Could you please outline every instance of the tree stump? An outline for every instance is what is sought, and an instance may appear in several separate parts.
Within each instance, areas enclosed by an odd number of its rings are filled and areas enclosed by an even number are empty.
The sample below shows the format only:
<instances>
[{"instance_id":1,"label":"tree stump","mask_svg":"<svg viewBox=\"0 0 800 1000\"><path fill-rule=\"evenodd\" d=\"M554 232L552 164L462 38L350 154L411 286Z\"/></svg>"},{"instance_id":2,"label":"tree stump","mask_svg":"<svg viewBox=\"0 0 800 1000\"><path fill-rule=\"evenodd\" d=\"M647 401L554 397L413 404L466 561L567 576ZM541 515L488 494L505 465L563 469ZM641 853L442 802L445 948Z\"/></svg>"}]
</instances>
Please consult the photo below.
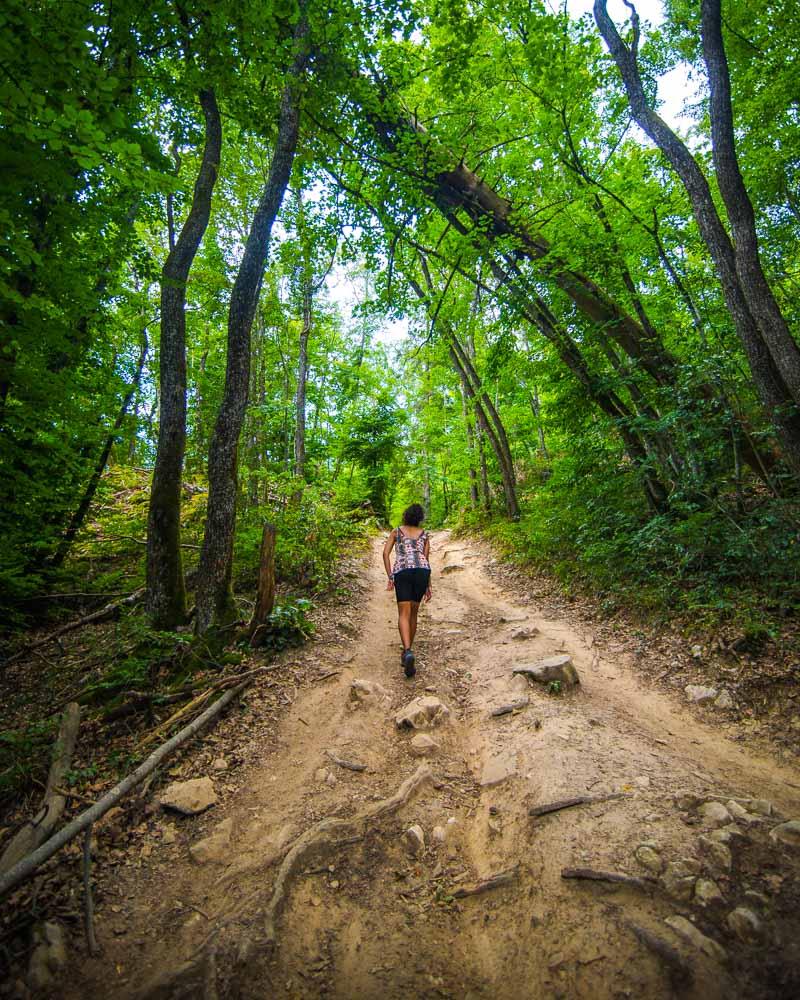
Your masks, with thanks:
<instances>
[{"instance_id":1,"label":"tree stump","mask_svg":"<svg viewBox=\"0 0 800 1000\"><path fill-rule=\"evenodd\" d=\"M266 625L274 607L275 595L275 559L276 529L274 525L268 522L264 523L260 553L259 577L257 599L253 614L247 628L247 632L252 648L262 645L267 632Z\"/></svg>"}]
</instances>

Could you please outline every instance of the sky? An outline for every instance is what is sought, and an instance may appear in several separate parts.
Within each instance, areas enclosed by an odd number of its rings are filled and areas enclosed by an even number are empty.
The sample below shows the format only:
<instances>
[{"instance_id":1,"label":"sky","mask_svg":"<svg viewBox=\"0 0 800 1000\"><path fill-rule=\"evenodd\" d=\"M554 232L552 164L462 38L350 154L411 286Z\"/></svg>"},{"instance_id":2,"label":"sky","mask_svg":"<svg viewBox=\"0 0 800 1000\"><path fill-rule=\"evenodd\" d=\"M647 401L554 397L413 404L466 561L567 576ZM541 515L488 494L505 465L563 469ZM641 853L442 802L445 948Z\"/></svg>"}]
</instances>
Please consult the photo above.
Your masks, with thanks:
<instances>
[{"instance_id":1,"label":"sky","mask_svg":"<svg viewBox=\"0 0 800 1000\"><path fill-rule=\"evenodd\" d=\"M686 65L680 65L659 79L658 94L661 103L659 114L676 130L683 131L682 115L686 100L695 98L695 89L688 77ZM339 305L346 318L351 314L359 284L354 285L345 268L335 267L328 278L327 287L329 299ZM395 346L408 336L408 323L407 319L393 320L388 317L378 330L375 337L388 346ZM637 11L643 24L643 37L648 27L660 24L664 18L663 5L660 0L634 0ZM621 29L630 12L621 0L608 0L608 13ZM567 0L567 9L572 16L577 18L585 14L592 15L593 0ZM548 0L554 9L562 7L556 0Z\"/></svg>"}]
</instances>

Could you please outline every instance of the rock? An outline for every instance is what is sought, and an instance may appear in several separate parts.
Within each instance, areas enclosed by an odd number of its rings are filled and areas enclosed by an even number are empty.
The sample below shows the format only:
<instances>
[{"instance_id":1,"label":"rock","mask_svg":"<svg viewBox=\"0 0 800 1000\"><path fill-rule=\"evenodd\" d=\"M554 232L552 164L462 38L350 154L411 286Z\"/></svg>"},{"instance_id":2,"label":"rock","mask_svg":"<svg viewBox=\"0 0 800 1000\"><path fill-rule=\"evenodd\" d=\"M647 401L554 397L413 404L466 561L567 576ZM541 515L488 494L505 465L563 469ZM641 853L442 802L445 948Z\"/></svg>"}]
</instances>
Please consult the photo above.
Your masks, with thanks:
<instances>
[{"instance_id":1,"label":"rock","mask_svg":"<svg viewBox=\"0 0 800 1000\"><path fill-rule=\"evenodd\" d=\"M316 769L314 773L314 777L317 782L324 783L327 779L329 773L327 769L322 767Z\"/></svg>"},{"instance_id":2,"label":"rock","mask_svg":"<svg viewBox=\"0 0 800 1000\"><path fill-rule=\"evenodd\" d=\"M765 799L752 799L749 803L749 810L751 813L763 816L771 816L773 812L773 807L771 802Z\"/></svg>"},{"instance_id":3,"label":"rock","mask_svg":"<svg viewBox=\"0 0 800 1000\"><path fill-rule=\"evenodd\" d=\"M58 975L67 967L67 952L65 935L61 925L53 921L47 921L34 927L32 936L33 950L30 956L26 980L29 987L34 991L41 991L53 986Z\"/></svg>"},{"instance_id":4,"label":"rock","mask_svg":"<svg viewBox=\"0 0 800 1000\"><path fill-rule=\"evenodd\" d=\"M760 822L761 818L751 813L740 804L734 800L730 800L726 803L726 807L736 822L740 822L746 825L752 825Z\"/></svg>"},{"instance_id":5,"label":"rock","mask_svg":"<svg viewBox=\"0 0 800 1000\"><path fill-rule=\"evenodd\" d=\"M454 573L463 571L466 568L460 564L451 564L443 567L441 571L441 575L448 575Z\"/></svg>"},{"instance_id":6,"label":"rock","mask_svg":"<svg viewBox=\"0 0 800 1000\"><path fill-rule=\"evenodd\" d=\"M725 950L715 941L705 935L686 918L680 915L674 915L665 919L665 923L682 938L687 941L700 951L718 962L724 962L727 957Z\"/></svg>"},{"instance_id":7,"label":"rock","mask_svg":"<svg viewBox=\"0 0 800 1000\"><path fill-rule=\"evenodd\" d=\"M723 900L723 896L718 886L713 880L705 878L699 878L695 884L694 891L694 899L702 906L712 905Z\"/></svg>"},{"instance_id":8,"label":"rock","mask_svg":"<svg viewBox=\"0 0 800 1000\"><path fill-rule=\"evenodd\" d=\"M395 721L398 728L424 729L431 728L440 724L448 719L450 714L449 708L436 697L428 695L414 699L396 714Z\"/></svg>"},{"instance_id":9,"label":"rock","mask_svg":"<svg viewBox=\"0 0 800 1000\"><path fill-rule=\"evenodd\" d=\"M410 746L413 754L417 756L425 756L433 754L440 748L440 744L427 734L423 733L418 733L410 740Z\"/></svg>"},{"instance_id":10,"label":"rock","mask_svg":"<svg viewBox=\"0 0 800 1000\"><path fill-rule=\"evenodd\" d=\"M500 819L494 816L490 816L487 822L487 825L490 835L495 836L502 834L502 823Z\"/></svg>"},{"instance_id":11,"label":"rock","mask_svg":"<svg viewBox=\"0 0 800 1000\"><path fill-rule=\"evenodd\" d=\"M206 810L217 802L217 798L212 781L209 777L205 776L200 778L170 784L159 796L158 801L163 808L173 810L185 815L196 815Z\"/></svg>"},{"instance_id":12,"label":"rock","mask_svg":"<svg viewBox=\"0 0 800 1000\"><path fill-rule=\"evenodd\" d=\"M684 689L689 701L698 704L705 704L714 700L719 695L716 688L699 685L687 685Z\"/></svg>"},{"instance_id":13,"label":"rock","mask_svg":"<svg viewBox=\"0 0 800 1000\"><path fill-rule=\"evenodd\" d=\"M724 710L729 710L734 708L734 701L730 693L725 689L723 689L714 701L714 707Z\"/></svg>"},{"instance_id":14,"label":"rock","mask_svg":"<svg viewBox=\"0 0 800 1000\"><path fill-rule=\"evenodd\" d=\"M218 772L222 772L228 770L228 764L227 760L223 757L218 757L211 762L211 770Z\"/></svg>"},{"instance_id":15,"label":"rock","mask_svg":"<svg viewBox=\"0 0 800 1000\"><path fill-rule=\"evenodd\" d=\"M546 658L534 664L515 667L511 673L525 676L528 680L539 683L548 683L556 681L569 686L581 683L578 674L569 655L564 654Z\"/></svg>"},{"instance_id":16,"label":"rock","mask_svg":"<svg viewBox=\"0 0 800 1000\"><path fill-rule=\"evenodd\" d=\"M540 630L536 626L528 628L520 628L511 633L510 639L513 641L525 641L533 638L540 634Z\"/></svg>"},{"instance_id":17,"label":"rock","mask_svg":"<svg viewBox=\"0 0 800 1000\"><path fill-rule=\"evenodd\" d=\"M161 840L162 844L167 845L175 844L176 838L176 831L174 826L170 825L165 825L160 828L162 833Z\"/></svg>"},{"instance_id":18,"label":"rock","mask_svg":"<svg viewBox=\"0 0 800 1000\"><path fill-rule=\"evenodd\" d=\"M732 818L728 810L722 803L711 801L703 803L700 807L698 811L701 817L706 824L717 827L721 827L730 823Z\"/></svg>"},{"instance_id":19,"label":"rock","mask_svg":"<svg viewBox=\"0 0 800 1000\"><path fill-rule=\"evenodd\" d=\"M328 786L335 786L337 783L337 779L333 772L328 771L326 775L325 782Z\"/></svg>"},{"instance_id":20,"label":"rock","mask_svg":"<svg viewBox=\"0 0 800 1000\"><path fill-rule=\"evenodd\" d=\"M775 842L779 842L791 847L800 848L800 820L790 820L775 827L770 831L769 838Z\"/></svg>"},{"instance_id":21,"label":"rock","mask_svg":"<svg viewBox=\"0 0 800 1000\"><path fill-rule=\"evenodd\" d=\"M228 818L217 825L209 836L192 845L189 849L192 859L199 864L213 863L217 864L222 863L230 859L230 844L233 831L233 818Z\"/></svg>"},{"instance_id":22,"label":"rock","mask_svg":"<svg viewBox=\"0 0 800 1000\"><path fill-rule=\"evenodd\" d=\"M676 807L682 810L688 811L696 808L704 801L703 797L691 792L685 791L675 795L674 800Z\"/></svg>"},{"instance_id":23,"label":"rock","mask_svg":"<svg viewBox=\"0 0 800 1000\"><path fill-rule=\"evenodd\" d=\"M432 840L438 844L444 844L447 838L447 831L446 827L437 824L432 831Z\"/></svg>"},{"instance_id":24,"label":"rock","mask_svg":"<svg viewBox=\"0 0 800 1000\"><path fill-rule=\"evenodd\" d=\"M698 660L702 659L703 653L702 645L696 644L691 646L691 654L694 659Z\"/></svg>"},{"instance_id":25,"label":"rock","mask_svg":"<svg viewBox=\"0 0 800 1000\"><path fill-rule=\"evenodd\" d=\"M655 846L651 844L642 844L635 850L635 856L638 862L649 871L659 875L663 870L664 866L664 862Z\"/></svg>"},{"instance_id":26,"label":"rock","mask_svg":"<svg viewBox=\"0 0 800 1000\"><path fill-rule=\"evenodd\" d=\"M413 825L405 831L405 839L406 847L410 854L415 857L424 851L425 847L425 839L423 829L418 825Z\"/></svg>"},{"instance_id":27,"label":"rock","mask_svg":"<svg viewBox=\"0 0 800 1000\"><path fill-rule=\"evenodd\" d=\"M718 871L725 873L730 872L732 864L732 857L730 849L725 843L710 837L700 837L699 842L708 857L712 867Z\"/></svg>"},{"instance_id":28,"label":"rock","mask_svg":"<svg viewBox=\"0 0 800 1000\"><path fill-rule=\"evenodd\" d=\"M649 776L643 775L634 778L632 782L640 788L645 789L650 788L651 782Z\"/></svg>"},{"instance_id":29,"label":"rock","mask_svg":"<svg viewBox=\"0 0 800 1000\"><path fill-rule=\"evenodd\" d=\"M729 928L743 943L751 943L761 938L763 927L760 919L751 909L744 907L738 907L728 914L727 923Z\"/></svg>"},{"instance_id":30,"label":"rock","mask_svg":"<svg viewBox=\"0 0 800 1000\"><path fill-rule=\"evenodd\" d=\"M736 840L746 840L746 835L734 824L732 823L713 831L708 835L710 839L715 840L721 843L730 845Z\"/></svg>"},{"instance_id":31,"label":"rock","mask_svg":"<svg viewBox=\"0 0 800 1000\"><path fill-rule=\"evenodd\" d=\"M390 693L381 685L377 682L363 679L352 679L350 690L350 701L355 708L361 705L369 706L383 703L390 704L392 699Z\"/></svg>"},{"instance_id":32,"label":"rock","mask_svg":"<svg viewBox=\"0 0 800 1000\"><path fill-rule=\"evenodd\" d=\"M751 903L762 908L768 907L769 901L767 897L762 893L755 890L747 890L744 894L744 898Z\"/></svg>"},{"instance_id":33,"label":"rock","mask_svg":"<svg viewBox=\"0 0 800 1000\"><path fill-rule=\"evenodd\" d=\"M693 859L687 859L671 862L667 865L662 878L662 882L666 891L675 898L686 901L690 900L693 894L696 878L700 871L700 864Z\"/></svg>"},{"instance_id":34,"label":"rock","mask_svg":"<svg viewBox=\"0 0 800 1000\"><path fill-rule=\"evenodd\" d=\"M509 754L502 754L485 762L479 783L483 787L492 787L502 782L515 775L517 770L514 756Z\"/></svg>"}]
</instances>

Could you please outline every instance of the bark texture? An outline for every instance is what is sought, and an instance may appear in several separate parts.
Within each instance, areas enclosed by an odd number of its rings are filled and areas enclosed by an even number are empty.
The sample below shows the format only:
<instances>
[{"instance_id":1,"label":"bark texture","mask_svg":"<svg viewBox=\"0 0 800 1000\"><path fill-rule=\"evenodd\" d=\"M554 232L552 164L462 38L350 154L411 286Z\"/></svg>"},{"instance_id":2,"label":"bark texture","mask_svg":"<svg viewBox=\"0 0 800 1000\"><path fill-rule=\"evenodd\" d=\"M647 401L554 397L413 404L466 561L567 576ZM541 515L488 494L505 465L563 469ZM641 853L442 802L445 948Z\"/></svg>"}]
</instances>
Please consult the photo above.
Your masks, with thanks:
<instances>
[{"instance_id":1,"label":"bark texture","mask_svg":"<svg viewBox=\"0 0 800 1000\"><path fill-rule=\"evenodd\" d=\"M203 90L199 96L205 119L205 147L189 213L163 268L161 283L160 395L160 414L157 452L149 506L146 563L147 611L154 628L172 628L186 621L186 599L180 543L180 496L186 436L186 380L185 319L186 287L191 267L209 222L213 192L219 171L222 137L221 118L213 90Z\"/></svg>"},{"instance_id":2,"label":"bark texture","mask_svg":"<svg viewBox=\"0 0 800 1000\"><path fill-rule=\"evenodd\" d=\"M250 345L252 325L261 289L273 226L289 182L299 133L300 97L300 78L307 59L304 42L305 27L298 27L298 41L302 46L291 67L281 99L277 138L268 177L253 219L231 296L228 319L227 360L223 397L212 437L209 454L209 499L198 575L196 629L201 636L213 627L223 627L236 620L237 614L232 588L232 567L238 481L238 446L248 399L250 375Z\"/></svg>"}]
</instances>

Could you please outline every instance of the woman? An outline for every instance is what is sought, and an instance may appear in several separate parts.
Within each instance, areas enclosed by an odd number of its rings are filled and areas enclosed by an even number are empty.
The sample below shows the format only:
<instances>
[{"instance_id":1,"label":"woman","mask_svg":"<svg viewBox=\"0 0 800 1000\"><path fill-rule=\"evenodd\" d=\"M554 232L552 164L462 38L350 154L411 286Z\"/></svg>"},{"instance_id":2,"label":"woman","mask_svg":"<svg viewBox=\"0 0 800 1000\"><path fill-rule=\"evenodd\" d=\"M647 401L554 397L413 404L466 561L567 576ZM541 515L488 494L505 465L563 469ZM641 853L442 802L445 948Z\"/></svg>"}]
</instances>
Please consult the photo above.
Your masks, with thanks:
<instances>
[{"instance_id":1,"label":"woman","mask_svg":"<svg viewBox=\"0 0 800 1000\"><path fill-rule=\"evenodd\" d=\"M416 675L415 658L412 647L417 628L417 618L420 603L424 597L427 602L431 600L432 594L430 583L431 572L429 563L430 541L428 534L420 525L424 518L424 510L420 504L412 504L404 512L401 526L392 530L384 546L383 559L388 578L387 590L395 589L398 611L398 626L402 643L401 664L408 679ZM390 552L395 547L395 562L393 571L390 564Z\"/></svg>"}]
</instances>

